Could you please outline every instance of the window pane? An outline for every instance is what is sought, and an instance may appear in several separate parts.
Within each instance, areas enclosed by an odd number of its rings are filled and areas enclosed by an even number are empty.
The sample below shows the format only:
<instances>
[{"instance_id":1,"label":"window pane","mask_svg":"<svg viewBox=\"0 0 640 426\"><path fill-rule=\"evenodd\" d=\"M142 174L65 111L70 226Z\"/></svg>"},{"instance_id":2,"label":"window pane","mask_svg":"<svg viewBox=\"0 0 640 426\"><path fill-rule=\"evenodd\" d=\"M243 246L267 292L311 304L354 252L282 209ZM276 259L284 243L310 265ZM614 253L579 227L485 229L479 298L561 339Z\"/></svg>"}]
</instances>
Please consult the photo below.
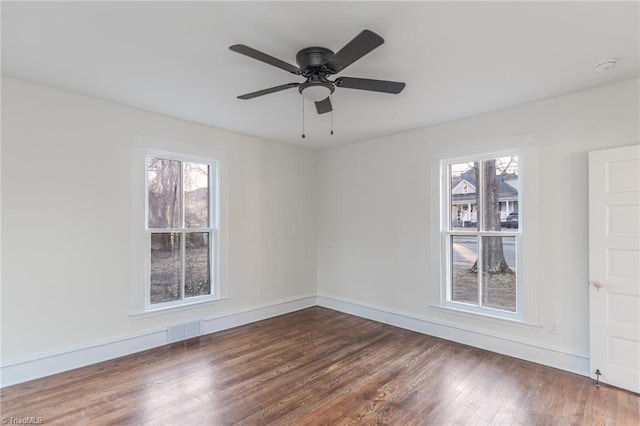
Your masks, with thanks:
<instances>
[{"instance_id":1,"label":"window pane","mask_svg":"<svg viewBox=\"0 0 640 426\"><path fill-rule=\"evenodd\" d=\"M483 161L483 186L484 208L481 215L482 219L482 229L486 231L499 231L505 228L518 228L518 158L515 156L509 156Z\"/></svg>"},{"instance_id":2,"label":"window pane","mask_svg":"<svg viewBox=\"0 0 640 426\"><path fill-rule=\"evenodd\" d=\"M203 164L184 162L184 187L185 209L185 226L188 228L204 228L209 227L209 165Z\"/></svg>"},{"instance_id":3,"label":"window pane","mask_svg":"<svg viewBox=\"0 0 640 426\"><path fill-rule=\"evenodd\" d=\"M148 227L154 229L178 228L180 225L180 162L178 161L153 158L148 158L147 163L148 191Z\"/></svg>"},{"instance_id":4,"label":"window pane","mask_svg":"<svg viewBox=\"0 0 640 426\"><path fill-rule=\"evenodd\" d=\"M210 233L206 232L199 232L195 233L186 233L185 276L185 297L191 297L211 294L210 293Z\"/></svg>"},{"instance_id":5,"label":"window pane","mask_svg":"<svg viewBox=\"0 0 640 426\"><path fill-rule=\"evenodd\" d=\"M450 229L455 230L472 228L477 229L478 219L477 208L478 204L477 187L478 178L477 173L478 167L478 163L469 162L450 165L449 169L450 193L450 216L451 218Z\"/></svg>"},{"instance_id":6,"label":"window pane","mask_svg":"<svg viewBox=\"0 0 640 426\"><path fill-rule=\"evenodd\" d=\"M151 240L150 269L150 303L154 304L177 300L181 298L180 290L181 284L181 234L177 233L151 233Z\"/></svg>"},{"instance_id":7,"label":"window pane","mask_svg":"<svg viewBox=\"0 0 640 426\"><path fill-rule=\"evenodd\" d=\"M451 246L452 250L451 257L451 281L452 285L451 294L451 300L459 302L478 304L478 277L475 269L478 252L477 243L477 237L473 236L451 236Z\"/></svg>"},{"instance_id":8,"label":"window pane","mask_svg":"<svg viewBox=\"0 0 640 426\"><path fill-rule=\"evenodd\" d=\"M483 267L483 273L482 277L483 285L482 300L483 306L515 312L516 308L516 244L515 237L482 237Z\"/></svg>"}]
</instances>

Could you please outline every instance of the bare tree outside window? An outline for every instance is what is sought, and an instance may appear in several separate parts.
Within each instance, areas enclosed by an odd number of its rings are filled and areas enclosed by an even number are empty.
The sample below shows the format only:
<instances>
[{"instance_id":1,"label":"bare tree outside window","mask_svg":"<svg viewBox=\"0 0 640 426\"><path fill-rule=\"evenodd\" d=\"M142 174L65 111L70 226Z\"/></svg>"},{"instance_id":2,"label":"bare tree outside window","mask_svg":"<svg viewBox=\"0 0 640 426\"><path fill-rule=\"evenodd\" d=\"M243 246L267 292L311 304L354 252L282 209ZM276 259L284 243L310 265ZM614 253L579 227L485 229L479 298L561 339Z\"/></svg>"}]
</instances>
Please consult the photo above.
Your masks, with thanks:
<instances>
[{"instance_id":1,"label":"bare tree outside window","mask_svg":"<svg viewBox=\"0 0 640 426\"><path fill-rule=\"evenodd\" d=\"M507 163L504 159L495 159L483 161L483 188L484 202L481 214L482 225L481 230L488 231L501 231L500 202L500 197L498 187L498 174L503 175L507 168L511 167L512 163L517 162L513 156ZM484 272L489 274L500 273L513 273L506 261L504 255L502 237L490 237L488 236L483 238L483 246L484 258L482 263ZM478 262L476 261L471 269L474 273L477 270ZM496 166L499 161L501 165L507 164L501 169ZM476 176L479 172L477 167L475 168Z\"/></svg>"},{"instance_id":2,"label":"bare tree outside window","mask_svg":"<svg viewBox=\"0 0 640 426\"><path fill-rule=\"evenodd\" d=\"M148 224L149 228L155 229L178 228L180 217L180 172L181 162L173 160L169 160L156 158L148 158L147 172L148 186Z\"/></svg>"},{"instance_id":3,"label":"bare tree outside window","mask_svg":"<svg viewBox=\"0 0 640 426\"><path fill-rule=\"evenodd\" d=\"M189 162L184 162L184 189L185 211L185 227L190 228L201 228L208 227L209 219L209 166L205 164L201 164Z\"/></svg>"}]
</instances>

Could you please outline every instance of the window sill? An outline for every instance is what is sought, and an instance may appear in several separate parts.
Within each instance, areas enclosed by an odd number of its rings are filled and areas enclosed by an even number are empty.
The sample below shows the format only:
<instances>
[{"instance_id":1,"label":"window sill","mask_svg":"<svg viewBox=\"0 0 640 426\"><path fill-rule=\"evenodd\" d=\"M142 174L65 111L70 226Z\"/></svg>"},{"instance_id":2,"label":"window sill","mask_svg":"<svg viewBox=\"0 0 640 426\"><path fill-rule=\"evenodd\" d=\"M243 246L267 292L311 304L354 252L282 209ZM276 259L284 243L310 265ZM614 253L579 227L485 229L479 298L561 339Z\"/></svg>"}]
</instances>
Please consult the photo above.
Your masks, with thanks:
<instances>
[{"instance_id":1,"label":"window sill","mask_svg":"<svg viewBox=\"0 0 640 426\"><path fill-rule=\"evenodd\" d=\"M146 311L142 310L138 312L134 312L129 314L129 318L132 320L144 319L150 317L193 309L215 304L225 301L229 299L229 297L220 297L220 298L208 300L192 302L179 305L153 309L147 310Z\"/></svg>"},{"instance_id":2,"label":"window sill","mask_svg":"<svg viewBox=\"0 0 640 426\"><path fill-rule=\"evenodd\" d=\"M514 318L510 318L497 315L491 315L490 313L476 312L450 306L435 304L430 304L430 308L444 312L457 314L474 319L480 318L492 321L530 328L540 328L540 324L538 322Z\"/></svg>"}]
</instances>

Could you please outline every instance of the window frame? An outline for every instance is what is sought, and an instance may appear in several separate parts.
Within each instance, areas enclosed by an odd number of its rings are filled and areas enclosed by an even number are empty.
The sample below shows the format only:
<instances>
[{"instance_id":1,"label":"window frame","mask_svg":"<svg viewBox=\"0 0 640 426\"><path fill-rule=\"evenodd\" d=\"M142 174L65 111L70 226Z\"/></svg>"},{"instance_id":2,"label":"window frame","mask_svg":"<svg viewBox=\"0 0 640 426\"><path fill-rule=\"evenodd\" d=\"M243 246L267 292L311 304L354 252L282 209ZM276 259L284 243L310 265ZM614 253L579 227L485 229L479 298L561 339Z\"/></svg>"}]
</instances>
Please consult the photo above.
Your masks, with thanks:
<instances>
[{"instance_id":1,"label":"window frame","mask_svg":"<svg viewBox=\"0 0 640 426\"><path fill-rule=\"evenodd\" d=\"M227 260L228 256L227 219L227 192L226 185L227 165L226 152L199 145L186 144L137 134L134 138L132 153L132 234L132 304L130 316L133 319L217 302L228 298ZM181 186L184 162L191 162L209 165L209 224L212 228L175 228L182 236L192 232L211 232L210 260L210 294L185 298L182 292L180 300L151 304L150 261L151 235L158 232L172 232L174 228L160 229L148 227L149 214L148 173L148 161L149 157L181 161ZM185 262L183 255L186 241L181 237L181 265ZM181 199L181 226L184 225L184 204ZM184 269L182 273L181 288L184 288Z\"/></svg>"},{"instance_id":2,"label":"window frame","mask_svg":"<svg viewBox=\"0 0 640 426\"><path fill-rule=\"evenodd\" d=\"M459 146L433 151L431 159L433 190L431 199L434 206L439 206L432 218L432 246L431 264L434 269L432 275L435 282L430 307L449 312L521 323L538 327L538 306L534 272L535 239L528 236L535 235L536 224L535 209L537 193L533 184L535 176L535 138L532 134L499 140ZM475 229L471 231L451 230L451 194L449 165L459 163L488 160L513 155L518 156L518 200L519 228L506 231L487 231ZM451 235L478 235L478 246L480 251L480 236L493 236L514 237L516 244L516 312L453 301L451 295ZM480 189L478 198L482 197ZM477 206L481 206L479 198ZM481 290L479 285L479 299Z\"/></svg>"}]
</instances>

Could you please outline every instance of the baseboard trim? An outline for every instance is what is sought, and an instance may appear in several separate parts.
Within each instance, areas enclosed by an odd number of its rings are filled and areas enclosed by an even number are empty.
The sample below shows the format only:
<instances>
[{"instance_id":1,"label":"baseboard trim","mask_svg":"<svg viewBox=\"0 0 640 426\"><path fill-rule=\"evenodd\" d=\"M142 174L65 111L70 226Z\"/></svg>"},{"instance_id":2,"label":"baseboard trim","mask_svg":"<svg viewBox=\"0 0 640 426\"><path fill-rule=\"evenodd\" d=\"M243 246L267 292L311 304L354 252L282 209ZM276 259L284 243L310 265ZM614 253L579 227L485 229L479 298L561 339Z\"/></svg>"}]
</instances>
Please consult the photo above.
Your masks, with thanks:
<instances>
[{"instance_id":1,"label":"baseboard trim","mask_svg":"<svg viewBox=\"0 0 640 426\"><path fill-rule=\"evenodd\" d=\"M276 302L258 305L253 307L241 310L226 312L216 315L206 317L202 319L202 334L208 334L247 324L303 309L309 308L317 305L317 299L315 295L308 295L299 297L284 299Z\"/></svg>"},{"instance_id":2,"label":"baseboard trim","mask_svg":"<svg viewBox=\"0 0 640 426\"><path fill-rule=\"evenodd\" d=\"M463 326L459 324L447 322L399 311L391 310L383 307L370 305L333 296L325 295L317 295L317 304L320 306L368 319L402 328L472 346L521 359L586 376L590 376L588 356L568 352L560 348L555 348L489 331L479 328Z\"/></svg>"},{"instance_id":3,"label":"baseboard trim","mask_svg":"<svg viewBox=\"0 0 640 426\"><path fill-rule=\"evenodd\" d=\"M202 335L216 332L315 306L319 306L425 334L461 343L582 375L589 376L589 356L572 353L562 349L550 347L477 328L467 327L425 317L328 295L309 295L280 300L233 311L229 311L200 319ZM167 344L167 327L156 330L123 336L41 355L36 357L4 363L0 368L0 388L55 374L165 345Z\"/></svg>"},{"instance_id":4,"label":"baseboard trim","mask_svg":"<svg viewBox=\"0 0 640 426\"><path fill-rule=\"evenodd\" d=\"M0 388L48 376L161 346L167 345L167 328L163 328L146 332L132 334L95 342L76 347L72 347L34 357L3 363L0 367ZM280 300L233 311L225 312L215 316L201 318L201 335L207 334L307 308L316 305L316 295L309 295Z\"/></svg>"},{"instance_id":5,"label":"baseboard trim","mask_svg":"<svg viewBox=\"0 0 640 426\"><path fill-rule=\"evenodd\" d=\"M25 359L4 363L0 369L1 388L8 386L51 375L126 355L160 346L167 343L167 330L163 329L129 335L91 343L83 346L67 348L60 350Z\"/></svg>"}]
</instances>

